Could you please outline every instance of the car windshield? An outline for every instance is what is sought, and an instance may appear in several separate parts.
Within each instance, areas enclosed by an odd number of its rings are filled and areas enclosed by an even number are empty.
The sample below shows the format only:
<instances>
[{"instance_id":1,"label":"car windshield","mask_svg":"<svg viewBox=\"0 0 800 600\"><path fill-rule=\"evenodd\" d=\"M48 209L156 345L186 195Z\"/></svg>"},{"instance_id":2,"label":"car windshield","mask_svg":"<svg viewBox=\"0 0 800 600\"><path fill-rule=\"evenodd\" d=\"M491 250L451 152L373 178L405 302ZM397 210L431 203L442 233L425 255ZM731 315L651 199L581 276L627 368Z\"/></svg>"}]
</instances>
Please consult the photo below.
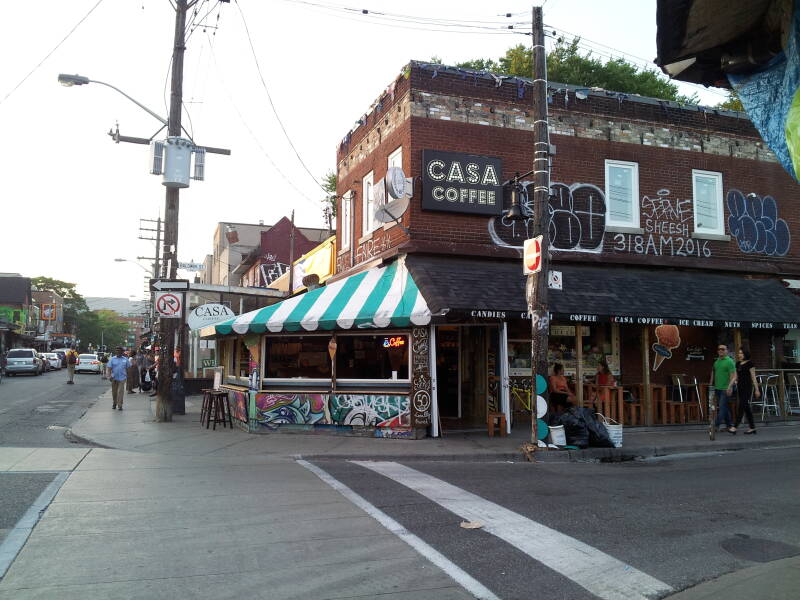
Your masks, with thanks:
<instances>
[{"instance_id":1,"label":"car windshield","mask_svg":"<svg viewBox=\"0 0 800 600\"><path fill-rule=\"evenodd\" d=\"M11 350L8 354L8 358L31 358L33 355L33 351L29 350Z\"/></svg>"},{"instance_id":2,"label":"car windshield","mask_svg":"<svg viewBox=\"0 0 800 600\"><path fill-rule=\"evenodd\" d=\"M81 359L91 360L95 360L97 358L96 355L90 354L82 354L78 357Z\"/></svg>"}]
</instances>

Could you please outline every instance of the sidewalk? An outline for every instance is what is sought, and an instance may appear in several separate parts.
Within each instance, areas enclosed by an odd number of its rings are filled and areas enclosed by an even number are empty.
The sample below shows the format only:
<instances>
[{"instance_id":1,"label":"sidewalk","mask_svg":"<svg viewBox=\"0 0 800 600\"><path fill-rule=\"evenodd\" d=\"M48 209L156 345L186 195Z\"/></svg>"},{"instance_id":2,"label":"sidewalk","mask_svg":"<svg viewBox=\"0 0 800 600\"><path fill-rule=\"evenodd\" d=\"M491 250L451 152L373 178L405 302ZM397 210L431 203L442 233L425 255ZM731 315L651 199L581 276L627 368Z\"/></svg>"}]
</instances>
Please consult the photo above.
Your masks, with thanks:
<instances>
[{"instance_id":1,"label":"sidewalk","mask_svg":"<svg viewBox=\"0 0 800 600\"><path fill-rule=\"evenodd\" d=\"M524 425L516 427L510 436L489 438L486 431L447 434L439 439L401 440L355 437L317 433L284 433L250 434L237 429L206 429L199 426L200 396L186 397L186 415L174 415L172 423L157 423L153 421L154 398L141 394L127 394L123 411L111 410L110 390L98 400L71 429L70 436L104 447L139 452L187 456L230 456L263 455L288 458L377 458L387 460L525 460L519 448L529 438L530 430ZM620 460L691 453L779 447L800 447L800 423L793 425L758 426L758 435L747 436L718 432L716 441L709 441L706 427L698 426L624 431L624 447L615 449L596 448L584 450L538 452L537 460L562 462L584 460Z\"/></svg>"}]
</instances>

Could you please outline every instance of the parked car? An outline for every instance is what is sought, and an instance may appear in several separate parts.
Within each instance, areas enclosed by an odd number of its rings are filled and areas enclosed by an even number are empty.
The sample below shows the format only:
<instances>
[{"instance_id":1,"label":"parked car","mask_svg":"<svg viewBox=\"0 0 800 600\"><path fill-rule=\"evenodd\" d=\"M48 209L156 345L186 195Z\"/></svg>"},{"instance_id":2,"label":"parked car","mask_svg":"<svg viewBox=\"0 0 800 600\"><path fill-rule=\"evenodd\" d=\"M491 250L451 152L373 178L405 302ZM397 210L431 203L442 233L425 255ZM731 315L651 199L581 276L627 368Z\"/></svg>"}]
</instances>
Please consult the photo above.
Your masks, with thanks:
<instances>
[{"instance_id":1,"label":"parked car","mask_svg":"<svg viewBox=\"0 0 800 600\"><path fill-rule=\"evenodd\" d=\"M60 362L60 367L66 367L66 350L62 350L58 349L60 350L53 350L52 352L56 354L59 358Z\"/></svg>"},{"instance_id":2,"label":"parked car","mask_svg":"<svg viewBox=\"0 0 800 600\"><path fill-rule=\"evenodd\" d=\"M46 360L50 367L49 371L50 370L57 370L61 369L62 365L61 359L56 352L50 352L43 354Z\"/></svg>"},{"instance_id":3,"label":"parked car","mask_svg":"<svg viewBox=\"0 0 800 600\"><path fill-rule=\"evenodd\" d=\"M6 375L15 375L19 373L29 373L35 375L41 375L44 371L44 361L40 358L36 350L28 348L18 348L9 350L7 356Z\"/></svg>"},{"instance_id":4,"label":"parked car","mask_svg":"<svg viewBox=\"0 0 800 600\"><path fill-rule=\"evenodd\" d=\"M81 372L98 373L98 374L102 372L102 366L96 354L79 354L78 361L75 367L75 373Z\"/></svg>"}]
</instances>

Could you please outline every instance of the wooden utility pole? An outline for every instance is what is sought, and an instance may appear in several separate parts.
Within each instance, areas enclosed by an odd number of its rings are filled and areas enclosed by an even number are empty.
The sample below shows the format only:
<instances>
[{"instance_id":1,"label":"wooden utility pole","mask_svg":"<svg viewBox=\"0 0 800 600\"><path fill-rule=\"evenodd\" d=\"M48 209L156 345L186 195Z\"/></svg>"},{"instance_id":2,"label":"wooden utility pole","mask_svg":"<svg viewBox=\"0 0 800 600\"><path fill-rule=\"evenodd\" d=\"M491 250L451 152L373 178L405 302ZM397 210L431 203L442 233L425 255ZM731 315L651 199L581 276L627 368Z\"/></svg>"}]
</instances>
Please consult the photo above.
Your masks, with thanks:
<instances>
[{"instance_id":1,"label":"wooden utility pole","mask_svg":"<svg viewBox=\"0 0 800 600\"><path fill-rule=\"evenodd\" d=\"M531 318L531 363L532 369L531 392L532 434L531 443L538 448L537 405L537 374L541 373L546 377L548 370L549 315L547 297L547 280L549 268L548 205L550 191L549 160L550 151L547 106L547 73L542 11L541 6L535 6L532 13L532 41L533 87L532 110L534 121L534 149L533 170L534 182L533 205L533 232L531 237L543 236L541 246L541 270L537 273L528 275L526 290L529 314Z\"/></svg>"},{"instance_id":2,"label":"wooden utility pole","mask_svg":"<svg viewBox=\"0 0 800 600\"><path fill-rule=\"evenodd\" d=\"M168 137L181 137L183 65L185 48L185 27L187 10L198 1L175 0L175 9L176 13L172 62L170 108L168 119ZM161 319L158 383L158 395L155 413L156 422L171 421L173 410L171 395L171 390L175 366L174 359L176 330L181 320L176 319ZM175 279L177 275L177 254L179 203L179 189L175 187L167 187L166 191L164 221L164 245L162 273L169 279Z\"/></svg>"},{"instance_id":3,"label":"wooden utility pole","mask_svg":"<svg viewBox=\"0 0 800 600\"><path fill-rule=\"evenodd\" d=\"M289 272L288 291L288 295L291 296L293 291L293 273L295 230L295 211L292 209L290 239L289 262Z\"/></svg>"}]
</instances>

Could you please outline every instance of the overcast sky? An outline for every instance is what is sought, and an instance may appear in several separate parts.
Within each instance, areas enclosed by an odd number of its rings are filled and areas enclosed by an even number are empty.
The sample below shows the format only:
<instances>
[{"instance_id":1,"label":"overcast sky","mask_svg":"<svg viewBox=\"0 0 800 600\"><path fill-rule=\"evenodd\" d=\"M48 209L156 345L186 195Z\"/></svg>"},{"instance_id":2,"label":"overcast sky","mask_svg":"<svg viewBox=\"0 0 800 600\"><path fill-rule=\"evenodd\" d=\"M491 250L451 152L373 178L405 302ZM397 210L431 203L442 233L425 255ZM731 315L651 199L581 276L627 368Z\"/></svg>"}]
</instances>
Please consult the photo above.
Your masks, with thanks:
<instances>
[{"instance_id":1,"label":"overcast sky","mask_svg":"<svg viewBox=\"0 0 800 600\"><path fill-rule=\"evenodd\" d=\"M532 2L516 0L484 2L362 0L360 4L330 0L233 0L228 5L211 0L200 4L208 27L194 29L188 41L185 64L183 123L198 144L232 149L232 156L208 155L205 180L181 191L179 261L200 261L210 252L215 224L220 221L273 223L294 209L299 226L323 227L319 188L292 151L270 106L265 86L300 158L318 179L335 167L336 145L409 60L438 56L448 64L477 57L500 57L510 45L531 43L528 36L498 32L501 23L529 22ZM0 80L0 195L4 212L0 271L34 276L45 275L77 283L79 292L88 296L142 297L144 270L132 264L116 263L112 259L153 255L153 244L137 240L140 218L156 218L163 211L164 191L160 178L148 174L146 145L116 144L105 134L118 123L122 135L151 137L161 124L114 90L95 84L65 89L56 82L60 72L81 74L116 86L157 113L166 117L169 87L168 74L175 14L166 0L41 0L3 3ZM548 0L544 5L545 24L583 37L596 51L651 60L655 57L655 0ZM683 86L682 93L699 92L702 103L713 105L725 98L720 92ZM343 6L390 13L382 23ZM449 27L454 20L491 29ZM262 84L245 27L245 21L263 77ZM431 24L429 19L447 19L447 23ZM53 51L83 17L81 24Z\"/></svg>"}]
</instances>

